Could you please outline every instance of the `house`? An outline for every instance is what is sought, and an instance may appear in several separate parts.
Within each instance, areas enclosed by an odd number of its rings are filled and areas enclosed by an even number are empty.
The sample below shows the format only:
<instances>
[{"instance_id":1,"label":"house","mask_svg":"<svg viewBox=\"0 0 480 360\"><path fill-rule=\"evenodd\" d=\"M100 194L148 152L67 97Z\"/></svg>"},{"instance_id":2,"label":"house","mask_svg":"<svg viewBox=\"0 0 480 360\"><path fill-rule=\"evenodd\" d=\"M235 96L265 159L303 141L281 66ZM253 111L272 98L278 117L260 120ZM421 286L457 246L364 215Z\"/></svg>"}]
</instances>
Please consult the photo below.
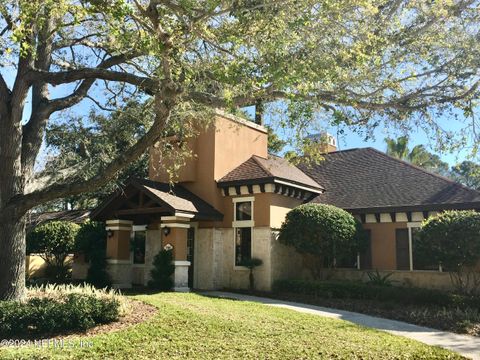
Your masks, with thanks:
<instances>
[{"instance_id":1,"label":"house","mask_svg":"<svg viewBox=\"0 0 480 360\"><path fill-rule=\"evenodd\" d=\"M176 290L234 288L248 288L248 271L241 262L250 257L263 259L263 265L256 269L256 284L259 289L269 290L276 279L308 276L302 263L302 257L293 249L280 244L277 239L278 231L288 211L302 203L313 202L332 204L350 212L360 220L368 231L370 239L368 249L343 267L337 276L353 278L361 276L366 268L393 271L403 281L415 284L442 287L449 283L448 274L435 264L416 266L414 248L416 230L422 220L445 209L480 209L480 193L444 178L370 148L336 151L334 138L324 145L325 160L317 164L295 166L283 159L267 154L267 132L264 127L217 110L213 124L188 143L196 157L190 158L179 172L175 187L170 187L157 147L151 147L149 179L133 179L96 209L91 216L94 220L105 221L108 232L107 251L110 272L115 286L145 285L149 279L153 257L163 248L173 248L175 266L174 281ZM74 276L81 277L87 265L77 262L74 268Z\"/></svg>"}]
</instances>

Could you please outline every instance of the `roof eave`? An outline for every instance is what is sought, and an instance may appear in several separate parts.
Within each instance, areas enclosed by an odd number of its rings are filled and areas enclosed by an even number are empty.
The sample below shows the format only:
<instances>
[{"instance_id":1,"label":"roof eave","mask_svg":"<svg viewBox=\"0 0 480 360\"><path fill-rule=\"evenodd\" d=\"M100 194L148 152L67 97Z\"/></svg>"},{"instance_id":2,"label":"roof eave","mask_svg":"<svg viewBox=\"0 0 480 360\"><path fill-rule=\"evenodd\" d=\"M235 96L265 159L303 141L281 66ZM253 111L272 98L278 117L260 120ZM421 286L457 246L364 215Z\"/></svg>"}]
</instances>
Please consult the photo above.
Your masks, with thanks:
<instances>
[{"instance_id":1,"label":"roof eave","mask_svg":"<svg viewBox=\"0 0 480 360\"><path fill-rule=\"evenodd\" d=\"M428 204L402 205L381 206L377 207L351 208L344 208L344 210L348 211L354 214L375 213L401 212L416 211L430 211L453 210L461 210L480 209L480 201L476 201L474 202L446 203Z\"/></svg>"}]
</instances>

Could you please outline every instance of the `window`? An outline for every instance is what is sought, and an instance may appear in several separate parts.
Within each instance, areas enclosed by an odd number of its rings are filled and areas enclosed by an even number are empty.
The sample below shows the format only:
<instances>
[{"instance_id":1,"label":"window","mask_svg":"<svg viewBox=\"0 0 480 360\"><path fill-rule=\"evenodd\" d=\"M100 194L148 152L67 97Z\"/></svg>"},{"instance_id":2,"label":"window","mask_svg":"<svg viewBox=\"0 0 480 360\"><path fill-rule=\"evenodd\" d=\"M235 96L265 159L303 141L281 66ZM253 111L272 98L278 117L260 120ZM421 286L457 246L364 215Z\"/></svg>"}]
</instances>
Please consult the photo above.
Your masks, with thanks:
<instances>
[{"instance_id":1,"label":"window","mask_svg":"<svg viewBox=\"0 0 480 360\"><path fill-rule=\"evenodd\" d=\"M254 205L253 207L254 197L242 197L233 199L233 221L232 226L234 229L234 262L235 266L242 266L244 262L252 257L252 238L254 223L254 214L253 216Z\"/></svg>"},{"instance_id":2,"label":"window","mask_svg":"<svg viewBox=\"0 0 480 360\"><path fill-rule=\"evenodd\" d=\"M366 228L365 233L366 231L367 241L367 245L363 252L359 255L359 263L357 264L358 268L363 270L368 269L372 269L372 258L371 237L371 230Z\"/></svg>"},{"instance_id":3,"label":"window","mask_svg":"<svg viewBox=\"0 0 480 360\"><path fill-rule=\"evenodd\" d=\"M235 228L235 266L241 266L247 260L251 258L252 234L252 228L248 227L241 228Z\"/></svg>"},{"instance_id":4,"label":"window","mask_svg":"<svg viewBox=\"0 0 480 360\"><path fill-rule=\"evenodd\" d=\"M238 221L243 221L252 220L252 202L250 201L243 201L241 202L236 202L235 205L235 220Z\"/></svg>"},{"instance_id":5,"label":"window","mask_svg":"<svg viewBox=\"0 0 480 360\"><path fill-rule=\"evenodd\" d=\"M133 234L133 263L136 264L145 264L145 248L146 232L147 231L144 230L140 231L134 231Z\"/></svg>"}]
</instances>

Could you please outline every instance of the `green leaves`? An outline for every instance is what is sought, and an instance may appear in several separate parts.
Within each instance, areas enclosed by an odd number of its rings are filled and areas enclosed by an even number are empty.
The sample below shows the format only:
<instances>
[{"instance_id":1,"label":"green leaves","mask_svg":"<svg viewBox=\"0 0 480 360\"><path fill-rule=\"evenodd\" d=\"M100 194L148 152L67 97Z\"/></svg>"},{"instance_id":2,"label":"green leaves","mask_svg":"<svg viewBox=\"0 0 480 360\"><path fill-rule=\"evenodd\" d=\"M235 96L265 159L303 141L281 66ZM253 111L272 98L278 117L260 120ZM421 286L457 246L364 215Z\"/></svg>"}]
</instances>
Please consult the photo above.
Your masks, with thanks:
<instances>
[{"instance_id":1,"label":"green leaves","mask_svg":"<svg viewBox=\"0 0 480 360\"><path fill-rule=\"evenodd\" d=\"M293 246L300 253L322 256L328 266L334 266L336 260L351 256L362 250L365 244L365 240L362 228L358 221L349 213L341 209L334 206L322 204L304 204L295 208L288 213L285 220L280 230L279 241L286 245Z\"/></svg>"},{"instance_id":2,"label":"green leaves","mask_svg":"<svg viewBox=\"0 0 480 360\"><path fill-rule=\"evenodd\" d=\"M418 242L418 249L419 257L428 258L433 263L438 263L450 271L459 272L462 268L476 265L480 257L480 214L474 211L447 211L435 217L430 218L423 223Z\"/></svg>"}]
</instances>

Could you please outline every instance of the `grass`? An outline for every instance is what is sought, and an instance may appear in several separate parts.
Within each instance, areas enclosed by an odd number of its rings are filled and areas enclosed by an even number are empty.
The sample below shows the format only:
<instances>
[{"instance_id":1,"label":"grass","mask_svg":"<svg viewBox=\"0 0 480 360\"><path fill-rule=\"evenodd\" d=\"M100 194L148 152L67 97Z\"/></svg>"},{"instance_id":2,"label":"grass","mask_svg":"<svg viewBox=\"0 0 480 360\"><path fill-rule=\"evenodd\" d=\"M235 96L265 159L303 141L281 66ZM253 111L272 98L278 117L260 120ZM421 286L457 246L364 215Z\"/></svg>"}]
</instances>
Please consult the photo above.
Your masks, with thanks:
<instances>
[{"instance_id":1,"label":"grass","mask_svg":"<svg viewBox=\"0 0 480 360\"><path fill-rule=\"evenodd\" d=\"M196 358L200 359L221 358L232 358L307 359L314 358L359 359L456 359L461 357L449 351L425 345L408 339L361 327L343 321L294 312L290 310L270 307L259 304L230 300L210 298L195 294L163 293L151 295L140 295L134 297L157 306L160 311L151 320L124 330L82 339L83 343L92 345L80 348L79 339L67 344L63 348L45 347L25 347L17 349L9 348L0 350L0 359L39 359L58 358L81 359L95 358L136 359L169 358Z\"/></svg>"}]
</instances>

